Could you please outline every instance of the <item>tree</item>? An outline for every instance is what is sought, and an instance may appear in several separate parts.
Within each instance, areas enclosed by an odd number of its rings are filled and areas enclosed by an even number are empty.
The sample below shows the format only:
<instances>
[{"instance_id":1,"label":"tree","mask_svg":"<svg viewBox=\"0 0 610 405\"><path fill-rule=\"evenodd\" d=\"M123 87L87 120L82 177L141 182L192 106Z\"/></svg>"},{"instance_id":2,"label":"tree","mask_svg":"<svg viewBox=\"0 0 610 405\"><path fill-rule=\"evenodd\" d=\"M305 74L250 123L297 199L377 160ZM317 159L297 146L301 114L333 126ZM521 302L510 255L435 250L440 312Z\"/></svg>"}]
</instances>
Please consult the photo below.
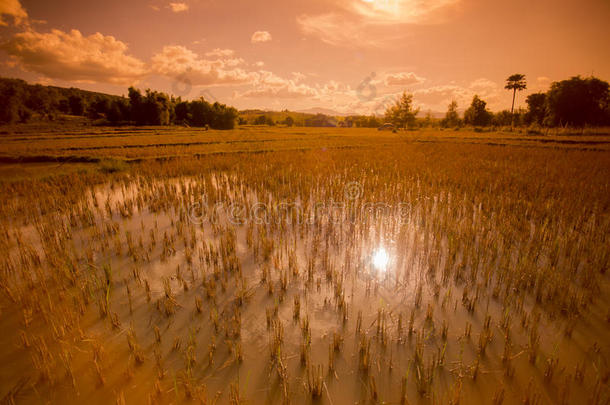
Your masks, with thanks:
<instances>
[{"instance_id":1,"label":"tree","mask_svg":"<svg viewBox=\"0 0 610 405\"><path fill-rule=\"evenodd\" d=\"M287 116L284 122L286 126L291 127L294 125L294 120L291 116Z\"/></svg>"},{"instance_id":2,"label":"tree","mask_svg":"<svg viewBox=\"0 0 610 405\"><path fill-rule=\"evenodd\" d=\"M189 109L189 103L187 102L179 101L175 106L174 111L175 109L175 123L182 125L187 124L191 119L191 115Z\"/></svg>"},{"instance_id":3,"label":"tree","mask_svg":"<svg viewBox=\"0 0 610 405\"><path fill-rule=\"evenodd\" d=\"M335 127L338 121L334 118L321 113L315 115L311 115L304 118L303 126L308 127Z\"/></svg>"},{"instance_id":4,"label":"tree","mask_svg":"<svg viewBox=\"0 0 610 405\"><path fill-rule=\"evenodd\" d=\"M382 122L374 115L370 115L366 121L365 126L369 128L376 128L382 125Z\"/></svg>"},{"instance_id":5,"label":"tree","mask_svg":"<svg viewBox=\"0 0 610 405\"><path fill-rule=\"evenodd\" d=\"M169 125L171 117L173 116L173 105L172 101L168 95L164 93L153 91L148 88L143 96L138 89L131 87L128 89L131 109L131 116L137 125Z\"/></svg>"},{"instance_id":6,"label":"tree","mask_svg":"<svg viewBox=\"0 0 610 405\"><path fill-rule=\"evenodd\" d=\"M130 107L127 99L123 98L111 100L110 106L107 112L106 116L109 122L113 124L117 124L123 122L128 121L130 116Z\"/></svg>"},{"instance_id":7,"label":"tree","mask_svg":"<svg viewBox=\"0 0 610 405\"><path fill-rule=\"evenodd\" d=\"M209 103L205 101L206 100L202 97L198 100L193 101L190 103L191 121L191 126L203 127L206 125L210 125L211 119L211 107Z\"/></svg>"},{"instance_id":8,"label":"tree","mask_svg":"<svg viewBox=\"0 0 610 405\"><path fill-rule=\"evenodd\" d=\"M76 116L80 116L84 114L85 108L83 100L79 95L73 95L69 96L68 101L69 109L71 114Z\"/></svg>"},{"instance_id":9,"label":"tree","mask_svg":"<svg viewBox=\"0 0 610 405\"><path fill-rule=\"evenodd\" d=\"M105 97L98 96L88 107L87 115L92 119L96 119L101 118L108 115L107 114L110 109L110 100Z\"/></svg>"},{"instance_id":10,"label":"tree","mask_svg":"<svg viewBox=\"0 0 610 405\"><path fill-rule=\"evenodd\" d=\"M261 115L257 117L256 117L253 123L253 125L265 125L267 121L266 117L265 115Z\"/></svg>"},{"instance_id":11,"label":"tree","mask_svg":"<svg viewBox=\"0 0 610 405\"><path fill-rule=\"evenodd\" d=\"M433 122L431 110L430 112L430 109L426 114L421 124L424 127L428 127L432 126L432 120Z\"/></svg>"},{"instance_id":12,"label":"tree","mask_svg":"<svg viewBox=\"0 0 610 405\"><path fill-rule=\"evenodd\" d=\"M50 86L31 85L20 79L12 79L0 78L0 99L2 103L0 110L0 123L26 122L35 112L37 118L53 119L58 113L86 116L92 119L105 118L108 123L115 125L131 121L138 125L169 125L175 123L199 126L208 126L215 129L233 129L238 116L237 110L227 105L216 103L212 105L203 99L187 102L164 93L147 89L145 94L133 87L128 88L129 98L71 88L62 88Z\"/></svg>"},{"instance_id":13,"label":"tree","mask_svg":"<svg viewBox=\"0 0 610 405\"><path fill-rule=\"evenodd\" d=\"M131 86L128 90L128 96L130 101L131 113L131 119L139 125L143 125L146 120L144 108L143 98L141 92L137 89Z\"/></svg>"},{"instance_id":14,"label":"tree","mask_svg":"<svg viewBox=\"0 0 610 405\"><path fill-rule=\"evenodd\" d=\"M145 98L146 124L151 125L169 125L171 113L170 111L172 107L170 100L167 94L160 92L152 91L147 89Z\"/></svg>"},{"instance_id":15,"label":"tree","mask_svg":"<svg viewBox=\"0 0 610 405\"><path fill-rule=\"evenodd\" d=\"M525 119L528 124L534 124L543 125L546 112L546 95L543 93L534 93L527 96L526 102L528 106L528 110Z\"/></svg>"},{"instance_id":16,"label":"tree","mask_svg":"<svg viewBox=\"0 0 610 405\"><path fill-rule=\"evenodd\" d=\"M39 84L30 87L28 96L25 101L25 106L31 110L36 112L44 116L50 112L54 101L51 96L46 87Z\"/></svg>"},{"instance_id":17,"label":"tree","mask_svg":"<svg viewBox=\"0 0 610 405\"><path fill-rule=\"evenodd\" d=\"M456 101L452 101L449 105L446 113L444 118L441 122L441 125L446 128L451 127L457 127L461 124L459 115L457 111L458 105Z\"/></svg>"},{"instance_id":18,"label":"tree","mask_svg":"<svg viewBox=\"0 0 610 405\"><path fill-rule=\"evenodd\" d=\"M507 110L504 110L492 115L492 125L500 127L512 125L513 121L513 113Z\"/></svg>"},{"instance_id":19,"label":"tree","mask_svg":"<svg viewBox=\"0 0 610 405\"><path fill-rule=\"evenodd\" d=\"M513 90L513 96L511 110L511 117L514 113L514 106L515 102L516 92L526 89L526 84L525 75L521 74L513 74L507 78L505 88L509 90ZM513 120L511 120L511 130L513 125Z\"/></svg>"},{"instance_id":20,"label":"tree","mask_svg":"<svg viewBox=\"0 0 610 405\"><path fill-rule=\"evenodd\" d=\"M202 96L199 100L190 102L188 108L189 112L186 116L189 124L193 126L202 127L209 127L215 129L233 129L238 116L238 111L234 108L216 102L212 105L207 102ZM176 109L176 116L184 117L183 108L182 107Z\"/></svg>"},{"instance_id":21,"label":"tree","mask_svg":"<svg viewBox=\"0 0 610 405\"><path fill-rule=\"evenodd\" d=\"M0 123L11 124L20 121L24 121L24 117L27 119L28 114L24 114L26 109L22 102L23 96L23 87L19 85L19 83L10 81L5 83L0 83L0 98L2 101L3 105L0 109Z\"/></svg>"},{"instance_id":22,"label":"tree","mask_svg":"<svg viewBox=\"0 0 610 405\"><path fill-rule=\"evenodd\" d=\"M233 129L238 116L238 112L235 108L231 107L227 107L226 105L215 102L211 107L211 118L209 126L214 129L221 129L225 130L229 129Z\"/></svg>"},{"instance_id":23,"label":"tree","mask_svg":"<svg viewBox=\"0 0 610 405\"><path fill-rule=\"evenodd\" d=\"M545 123L551 126L564 125L578 126L581 127L587 125L605 125L610 124L610 103L609 84L606 82L594 77L582 79L579 75L570 79L552 83L551 87L546 96L546 112Z\"/></svg>"},{"instance_id":24,"label":"tree","mask_svg":"<svg viewBox=\"0 0 610 405\"><path fill-rule=\"evenodd\" d=\"M465 123L470 125L477 126L488 126L490 123L492 115L486 108L486 102L479 98L478 95L475 95L472 102L470 107L465 111L464 118Z\"/></svg>"},{"instance_id":25,"label":"tree","mask_svg":"<svg viewBox=\"0 0 610 405\"><path fill-rule=\"evenodd\" d=\"M386 122L390 122L395 126L399 128L407 128L415 123L415 117L419 112L419 108L415 109L413 107L413 95L403 92L402 96L397 100L395 104L386 110L385 115Z\"/></svg>"}]
</instances>

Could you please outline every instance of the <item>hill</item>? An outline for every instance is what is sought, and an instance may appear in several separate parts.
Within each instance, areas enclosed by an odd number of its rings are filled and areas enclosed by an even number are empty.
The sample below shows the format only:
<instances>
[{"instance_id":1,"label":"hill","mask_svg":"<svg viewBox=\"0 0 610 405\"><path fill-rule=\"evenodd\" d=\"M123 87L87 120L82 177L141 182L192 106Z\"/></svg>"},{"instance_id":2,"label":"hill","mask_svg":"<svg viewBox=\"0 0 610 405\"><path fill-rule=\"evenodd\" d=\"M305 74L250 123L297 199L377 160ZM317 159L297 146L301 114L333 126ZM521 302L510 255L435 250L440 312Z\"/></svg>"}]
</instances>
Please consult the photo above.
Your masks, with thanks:
<instances>
[{"instance_id":1,"label":"hill","mask_svg":"<svg viewBox=\"0 0 610 405\"><path fill-rule=\"evenodd\" d=\"M340 117L344 117L352 115L356 115L357 114L353 114L341 113L335 110L324 108L314 107L308 109L298 110L297 112L301 113L317 115L318 114L323 114L329 116Z\"/></svg>"}]
</instances>

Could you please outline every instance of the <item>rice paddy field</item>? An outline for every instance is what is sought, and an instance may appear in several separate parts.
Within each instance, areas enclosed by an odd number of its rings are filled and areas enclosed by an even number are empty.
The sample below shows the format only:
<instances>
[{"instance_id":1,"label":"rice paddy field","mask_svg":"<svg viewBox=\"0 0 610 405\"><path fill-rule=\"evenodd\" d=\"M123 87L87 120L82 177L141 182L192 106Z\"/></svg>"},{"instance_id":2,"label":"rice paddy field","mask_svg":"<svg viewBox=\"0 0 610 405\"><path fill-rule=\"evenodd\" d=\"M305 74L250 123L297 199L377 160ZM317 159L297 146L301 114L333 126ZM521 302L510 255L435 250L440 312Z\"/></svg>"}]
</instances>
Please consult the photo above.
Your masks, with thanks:
<instances>
[{"instance_id":1,"label":"rice paddy field","mask_svg":"<svg viewBox=\"0 0 610 405\"><path fill-rule=\"evenodd\" d=\"M175 404L610 404L610 133L524 133L427 130L395 133L366 129L333 129L244 127L231 131L206 131L188 128L29 127L0 130L0 398L4 403Z\"/></svg>"}]
</instances>

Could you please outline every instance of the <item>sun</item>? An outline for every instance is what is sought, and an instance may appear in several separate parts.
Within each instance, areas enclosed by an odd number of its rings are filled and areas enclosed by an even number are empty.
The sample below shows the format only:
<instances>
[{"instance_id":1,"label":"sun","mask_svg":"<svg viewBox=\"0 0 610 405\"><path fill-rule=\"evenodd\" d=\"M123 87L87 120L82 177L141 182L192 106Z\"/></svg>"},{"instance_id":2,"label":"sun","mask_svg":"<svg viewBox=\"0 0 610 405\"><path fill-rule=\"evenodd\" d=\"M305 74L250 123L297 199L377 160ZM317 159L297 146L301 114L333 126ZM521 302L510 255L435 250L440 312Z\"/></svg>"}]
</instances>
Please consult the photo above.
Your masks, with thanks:
<instances>
[{"instance_id":1,"label":"sun","mask_svg":"<svg viewBox=\"0 0 610 405\"><path fill-rule=\"evenodd\" d=\"M372 257L372 263L374 267L378 270L383 271L385 271L389 261L389 256L387 252L384 248L378 248L374 253Z\"/></svg>"}]
</instances>

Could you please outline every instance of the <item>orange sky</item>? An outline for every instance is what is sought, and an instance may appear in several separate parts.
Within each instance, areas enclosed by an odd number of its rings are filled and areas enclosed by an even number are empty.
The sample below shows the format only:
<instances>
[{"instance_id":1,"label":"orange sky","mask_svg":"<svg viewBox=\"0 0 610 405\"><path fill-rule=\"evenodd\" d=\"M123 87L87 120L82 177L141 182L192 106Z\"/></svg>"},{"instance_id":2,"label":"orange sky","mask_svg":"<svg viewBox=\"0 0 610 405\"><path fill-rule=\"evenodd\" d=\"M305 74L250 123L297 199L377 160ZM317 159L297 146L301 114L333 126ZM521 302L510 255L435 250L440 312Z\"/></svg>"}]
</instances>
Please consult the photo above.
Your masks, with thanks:
<instances>
[{"instance_id":1,"label":"orange sky","mask_svg":"<svg viewBox=\"0 0 610 405\"><path fill-rule=\"evenodd\" d=\"M527 75L528 90L519 95L518 102L521 106L526 94L547 89L551 81L578 75L593 75L610 80L610 0L515 0L511 1L475 0L275 0L250 1L246 0L129 0L94 2L71 0L0 0L0 75L60 86L72 86L124 95L128 86L158 89L187 98L203 97L239 107L300 110L315 107L328 108L342 112L381 113L395 95L405 90L413 93L415 102L422 110L443 111L453 98L463 110L476 92L495 110L510 108L511 94L503 88L503 81L513 72Z\"/></svg>"}]
</instances>

